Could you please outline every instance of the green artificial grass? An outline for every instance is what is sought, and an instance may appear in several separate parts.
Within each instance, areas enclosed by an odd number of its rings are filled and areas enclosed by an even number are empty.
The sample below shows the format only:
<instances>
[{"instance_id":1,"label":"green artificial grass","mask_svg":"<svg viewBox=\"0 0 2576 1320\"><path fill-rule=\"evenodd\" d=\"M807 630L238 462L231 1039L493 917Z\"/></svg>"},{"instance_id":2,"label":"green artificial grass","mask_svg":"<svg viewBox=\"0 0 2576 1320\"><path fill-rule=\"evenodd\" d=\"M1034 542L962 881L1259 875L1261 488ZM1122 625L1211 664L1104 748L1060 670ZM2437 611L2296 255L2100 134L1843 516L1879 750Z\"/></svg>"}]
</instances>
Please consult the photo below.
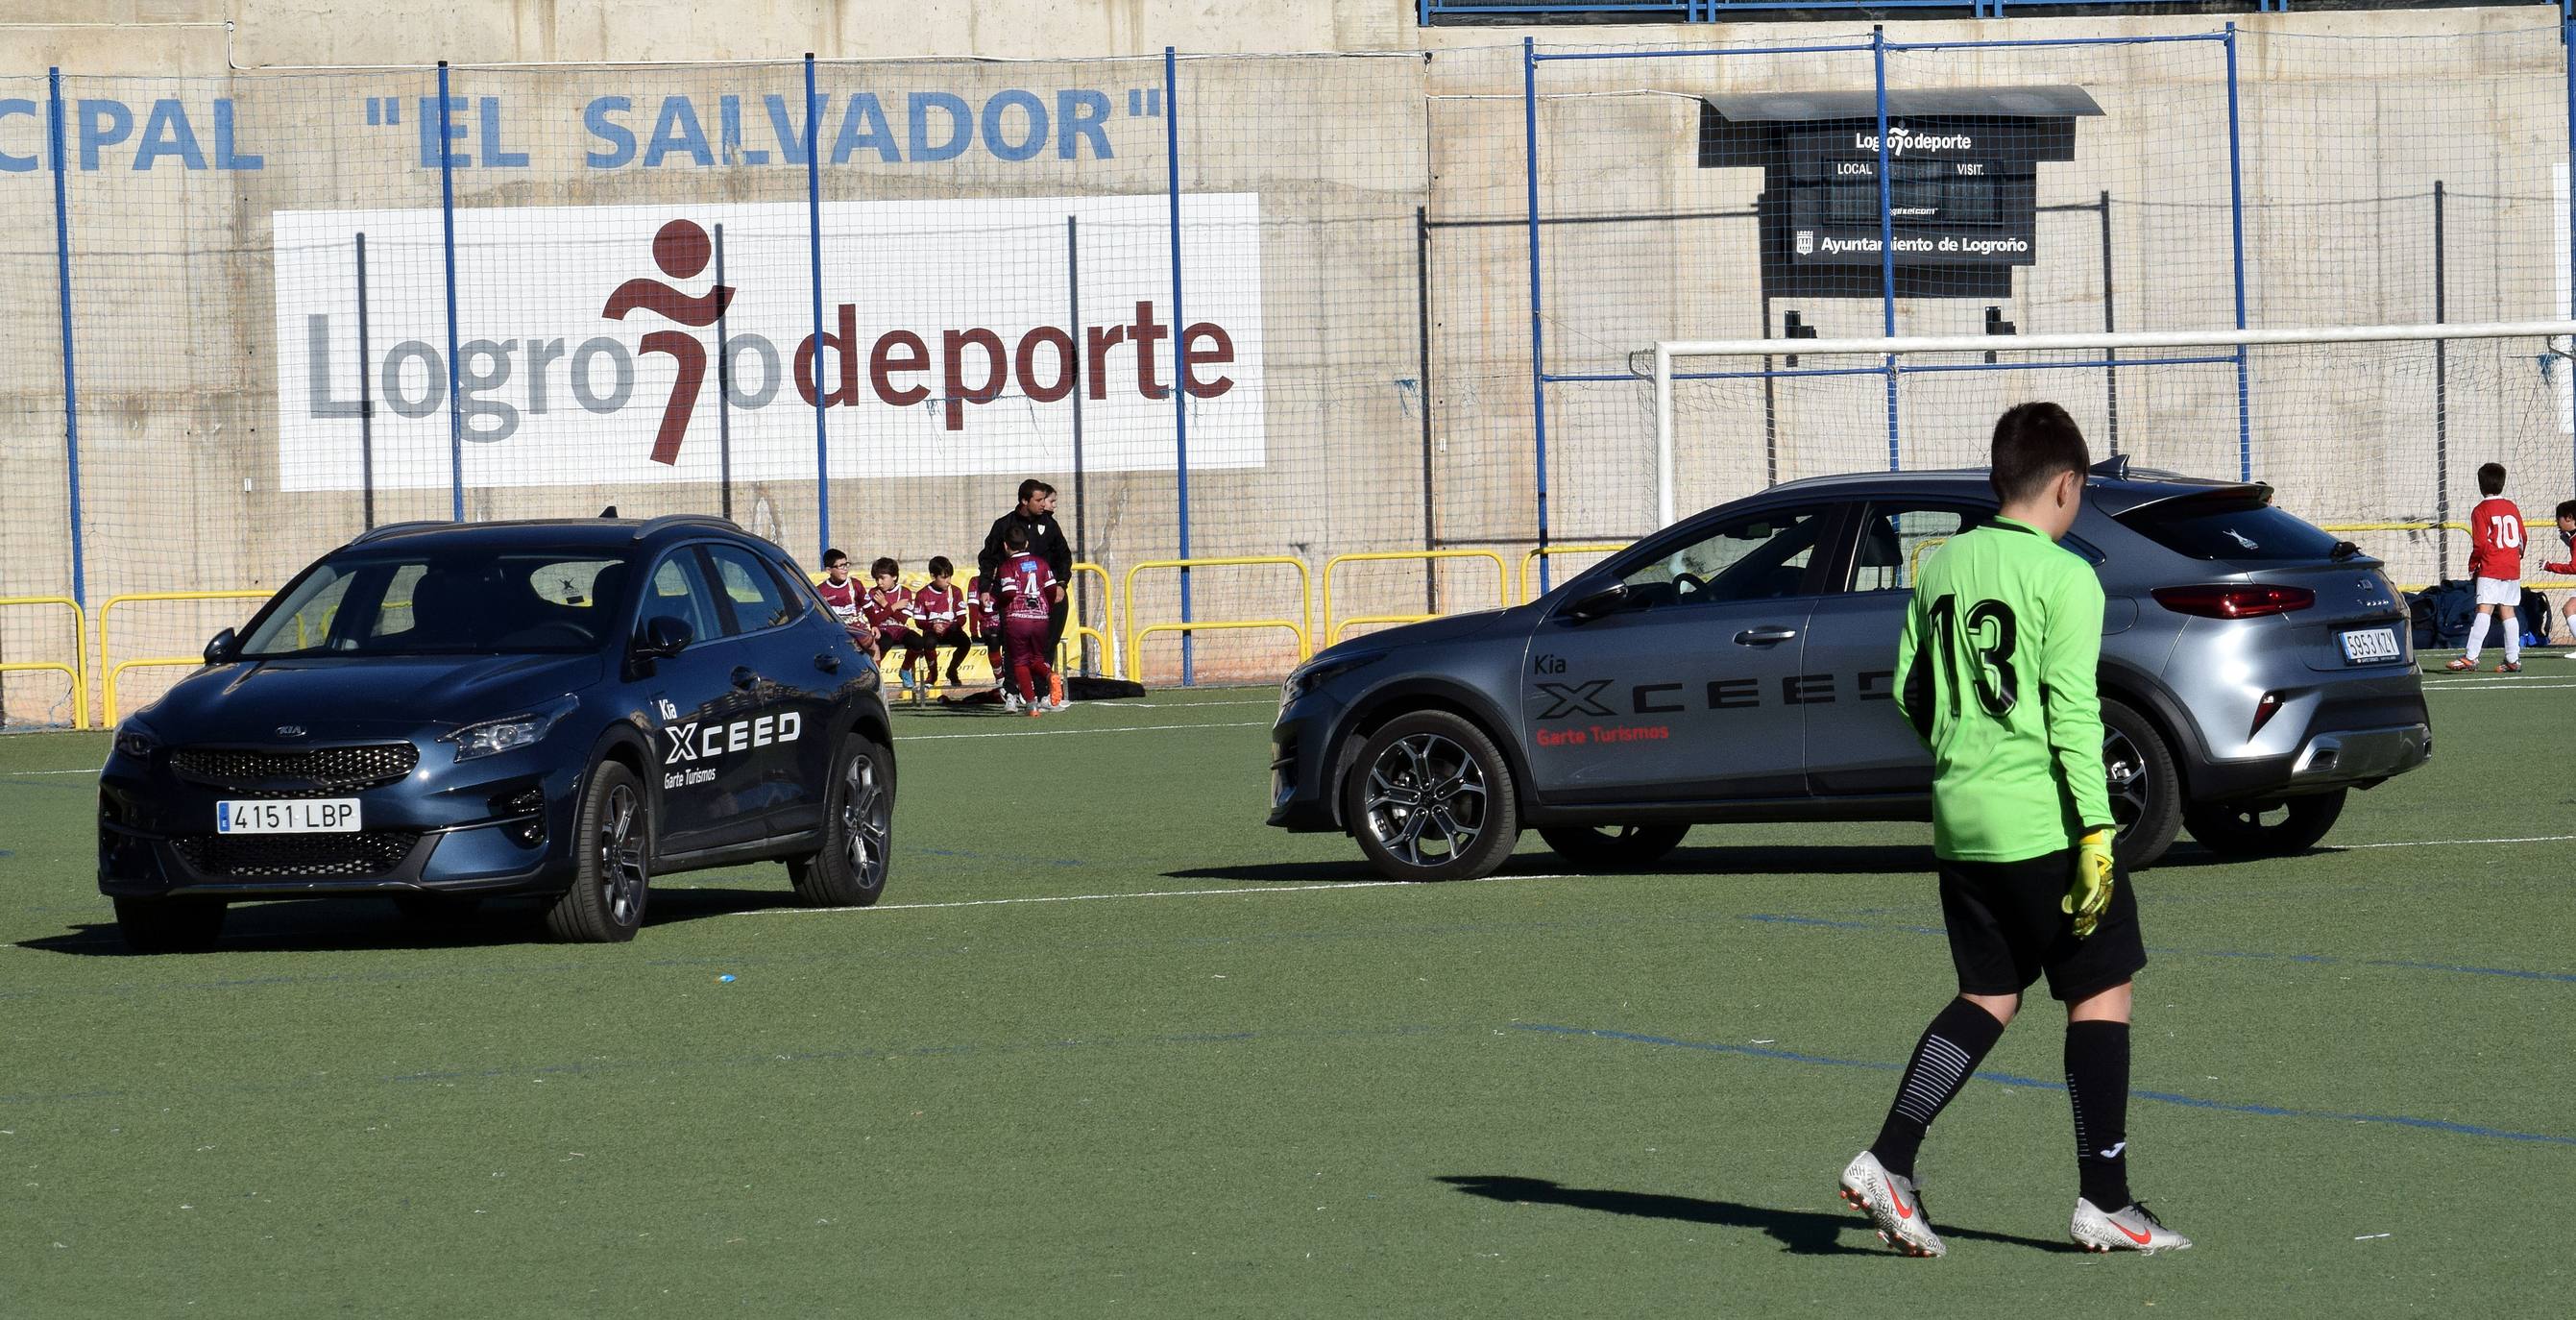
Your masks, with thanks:
<instances>
[{"instance_id":1,"label":"green artificial grass","mask_svg":"<svg viewBox=\"0 0 2576 1320\"><path fill-rule=\"evenodd\" d=\"M939 712L899 716L898 863L876 910L802 912L776 865L671 878L630 946L556 946L523 914L442 933L371 902L242 907L215 954L129 957L93 884L92 781L100 734L0 739L0 996L10 1023L0 1099L0 1314L50 1316L535 1313L977 1315L1900 1313L2469 1314L2560 1308L2575 1281L2551 1207L2576 1170L2576 904L2567 881L2576 782L2558 768L2576 666L2548 657L2518 680L2430 678L2440 754L2426 769L2354 798L2324 850L2272 862L2218 863L2187 842L2138 881L2152 966L2140 980L2131 1171L2142 1196L2201 1245L2172 1258L2086 1258L2064 1242L2074 1186L2055 1006L2035 1001L1933 1132L1922 1168L1947 1260L1897 1258L1834 1195L1835 1173L1875 1131L1907 1049L1950 988L1924 826L1705 827L1649 875L1571 877L1532 834L1502 878L1452 886L1379 886L1348 840L1265 829L1267 689L1165 693L1038 720Z\"/></svg>"}]
</instances>

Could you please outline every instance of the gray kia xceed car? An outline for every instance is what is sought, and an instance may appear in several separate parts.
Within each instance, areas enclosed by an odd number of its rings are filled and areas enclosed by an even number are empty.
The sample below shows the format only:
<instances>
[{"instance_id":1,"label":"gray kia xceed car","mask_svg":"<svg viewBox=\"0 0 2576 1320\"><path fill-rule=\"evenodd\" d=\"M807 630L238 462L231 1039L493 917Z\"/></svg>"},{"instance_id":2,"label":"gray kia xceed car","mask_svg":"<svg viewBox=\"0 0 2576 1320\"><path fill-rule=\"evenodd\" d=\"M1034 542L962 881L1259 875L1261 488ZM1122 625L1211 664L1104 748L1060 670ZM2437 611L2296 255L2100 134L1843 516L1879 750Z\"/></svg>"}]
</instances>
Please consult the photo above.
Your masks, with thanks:
<instances>
[{"instance_id":1,"label":"gray kia xceed car","mask_svg":"<svg viewBox=\"0 0 2576 1320\"><path fill-rule=\"evenodd\" d=\"M1928 819L1931 760L1892 699L1900 623L1923 559L1996 512L1983 470L1856 474L1793 482L1706 512L1646 538L1527 605L1396 628L1329 647L1288 676L1274 728L1270 824L1297 831L1348 831L1384 875L1434 881L1489 874L1530 825L1570 864L1600 868L1644 864L1676 846L1692 823ZM2402 597L2373 558L2271 504L2270 487L2145 472L2116 458L2093 469L2081 516L2063 545L2096 566L2107 596L2100 678L2107 768L2124 864L2150 865L2185 827L2208 849L2233 856L2297 851L2320 840L2348 796L2425 762L2432 738Z\"/></svg>"}]
</instances>

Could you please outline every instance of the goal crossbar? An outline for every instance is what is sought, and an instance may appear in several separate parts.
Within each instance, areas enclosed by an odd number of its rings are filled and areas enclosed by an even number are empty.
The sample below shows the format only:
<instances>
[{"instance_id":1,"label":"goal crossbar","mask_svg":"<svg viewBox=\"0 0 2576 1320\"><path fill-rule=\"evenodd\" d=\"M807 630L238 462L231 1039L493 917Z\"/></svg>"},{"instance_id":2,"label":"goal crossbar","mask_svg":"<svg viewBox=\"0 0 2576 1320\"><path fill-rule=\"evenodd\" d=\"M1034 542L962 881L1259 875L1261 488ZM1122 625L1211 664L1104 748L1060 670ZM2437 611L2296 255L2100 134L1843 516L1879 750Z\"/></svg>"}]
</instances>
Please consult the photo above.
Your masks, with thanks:
<instances>
[{"instance_id":1,"label":"goal crossbar","mask_svg":"<svg viewBox=\"0 0 2576 1320\"><path fill-rule=\"evenodd\" d=\"M1834 356L1866 355L1891 359L1900 355L2095 350L2106 351L2508 338L2561 339L2576 337L2576 320L2517 322L2073 333L2000 336L1965 335L1837 339L1659 340L1652 346L1659 526L1675 521L1674 361L1683 357Z\"/></svg>"}]
</instances>

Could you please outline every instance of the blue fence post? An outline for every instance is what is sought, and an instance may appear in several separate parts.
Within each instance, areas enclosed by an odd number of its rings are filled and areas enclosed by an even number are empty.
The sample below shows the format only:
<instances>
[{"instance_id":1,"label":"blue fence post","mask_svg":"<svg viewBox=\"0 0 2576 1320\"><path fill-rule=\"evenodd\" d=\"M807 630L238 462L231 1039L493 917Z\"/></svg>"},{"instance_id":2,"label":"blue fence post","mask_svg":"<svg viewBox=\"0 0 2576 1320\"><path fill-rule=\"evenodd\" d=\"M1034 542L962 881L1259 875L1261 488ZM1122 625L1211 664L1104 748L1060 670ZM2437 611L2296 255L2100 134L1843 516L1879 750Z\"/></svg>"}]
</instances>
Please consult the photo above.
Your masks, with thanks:
<instances>
[{"instance_id":1,"label":"blue fence post","mask_svg":"<svg viewBox=\"0 0 2576 1320\"><path fill-rule=\"evenodd\" d=\"M1534 38L1524 37L1524 79L1525 147L1529 277L1536 514L1540 594L1545 594L1551 587L1550 558L1544 553L1549 543L1549 505L1542 314L1539 191L1539 173Z\"/></svg>"},{"instance_id":2,"label":"blue fence post","mask_svg":"<svg viewBox=\"0 0 2576 1320\"><path fill-rule=\"evenodd\" d=\"M438 144L442 195L442 226L448 369L447 396L451 436L451 520L463 522L461 455L462 451L462 419L460 398L461 366L459 355L458 303L455 254L455 213L453 197L453 155L449 133L451 121L450 70L446 60L437 64L438 114L435 137Z\"/></svg>"},{"instance_id":3,"label":"blue fence post","mask_svg":"<svg viewBox=\"0 0 2576 1320\"><path fill-rule=\"evenodd\" d=\"M1170 318L1176 347L1186 339L1182 305L1183 279L1176 67L1176 48L1167 45L1164 52L1163 110L1166 121L1167 171L1173 304ZM1179 369L1179 358L1176 352L1173 382L1178 520L1178 559L1191 558L1186 412L1186 372ZM1194 635L1185 629L1182 633L1181 683L1185 688L1194 682ZM1181 622L1186 625L1193 620L1190 570L1184 565L1179 574Z\"/></svg>"},{"instance_id":4,"label":"blue fence post","mask_svg":"<svg viewBox=\"0 0 2576 1320\"><path fill-rule=\"evenodd\" d=\"M2225 26L2224 44L2228 97L2228 121L2235 326L2240 330L2247 328L2246 278L2244 250L2244 214L2242 185L2237 33L2236 23L2229 21ZM2240 480L2251 481L2250 388L2247 345L2235 345L2239 434Z\"/></svg>"},{"instance_id":5,"label":"blue fence post","mask_svg":"<svg viewBox=\"0 0 2576 1320\"><path fill-rule=\"evenodd\" d=\"M77 417L67 196L67 173L63 126L64 116L59 66L49 68L48 135L53 182L63 386L71 565L71 595L85 609L85 570L83 554L82 508Z\"/></svg>"},{"instance_id":6,"label":"blue fence post","mask_svg":"<svg viewBox=\"0 0 2576 1320\"><path fill-rule=\"evenodd\" d=\"M803 67L807 119L804 135L804 153L808 176L809 264L814 345L813 364L818 533L817 558L831 546L826 411L829 395L822 355L825 331L822 264L820 241L820 188L817 126L821 108L817 89L814 53L806 52ZM854 352L855 345L843 344L842 353Z\"/></svg>"},{"instance_id":7,"label":"blue fence post","mask_svg":"<svg viewBox=\"0 0 2576 1320\"><path fill-rule=\"evenodd\" d=\"M1874 25L1872 35L1877 132L1876 163L1881 236L1882 296L1882 335L1893 339L1895 333L1895 299L1893 268L1889 101L1886 70L1886 41L1882 25ZM1900 470L1901 464L1896 358L1893 354L1882 354L1889 471Z\"/></svg>"}]
</instances>

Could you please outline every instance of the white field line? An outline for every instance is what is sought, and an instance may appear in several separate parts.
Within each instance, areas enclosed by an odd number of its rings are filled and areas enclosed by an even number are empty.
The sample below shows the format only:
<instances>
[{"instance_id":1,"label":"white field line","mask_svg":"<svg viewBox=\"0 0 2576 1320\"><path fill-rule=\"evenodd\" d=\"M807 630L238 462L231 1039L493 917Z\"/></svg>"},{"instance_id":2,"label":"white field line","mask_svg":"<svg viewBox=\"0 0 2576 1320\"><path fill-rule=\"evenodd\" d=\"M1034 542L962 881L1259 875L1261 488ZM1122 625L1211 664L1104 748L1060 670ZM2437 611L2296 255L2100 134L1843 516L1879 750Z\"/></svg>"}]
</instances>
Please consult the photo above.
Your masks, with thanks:
<instances>
[{"instance_id":1,"label":"white field line","mask_svg":"<svg viewBox=\"0 0 2576 1320\"><path fill-rule=\"evenodd\" d=\"M2406 847L2486 845L2576 841L2576 835L2558 835L2436 840L2430 840L2328 845L2328 851L2341 851Z\"/></svg>"},{"instance_id":2,"label":"white field line","mask_svg":"<svg viewBox=\"0 0 2576 1320\"><path fill-rule=\"evenodd\" d=\"M1071 902L1310 892L1330 892L1387 887L1445 888L1460 884L1524 880L1563 880L1577 877L1562 874L1512 875L1485 876L1474 880L1428 883L1385 880L1292 885L1257 886L1181 891L1154 891L1056 896L1044 896L923 903L880 904L863 908L777 908L739 911L723 914L732 917L842 915L878 911L943 909L1003 905L1067 903Z\"/></svg>"},{"instance_id":3,"label":"white field line","mask_svg":"<svg viewBox=\"0 0 2576 1320\"><path fill-rule=\"evenodd\" d=\"M97 769L60 769L8 772L0 773L0 778L28 776L84 775L97 776L101 771Z\"/></svg>"},{"instance_id":4,"label":"white field line","mask_svg":"<svg viewBox=\"0 0 2576 1320\"><path fill-rule=\"evenodd\" d=\"M969 733L899 735L895 740L896 747L922 741L964 739L1009 738L1064 735L1258 727L1270 727L1270 721L1154 725L1142 726L1112 726L1065 729L1030 729Z\"/></svg>"},{"instance_id":5,"label":"white field line","mask_svg":"<svg viewBox=\"0 0 2576 1320\"><path fill-rule=\"evenodd\" d=\"M2517 680L2506 679L2488 683L2425 684L2425 691L2432 692L2456 691L2493 693L2497 691L2524 690L2529 691L2563 689L2576 686L2576 681L2560 682Z\"/></svg>"}]
</instances>

